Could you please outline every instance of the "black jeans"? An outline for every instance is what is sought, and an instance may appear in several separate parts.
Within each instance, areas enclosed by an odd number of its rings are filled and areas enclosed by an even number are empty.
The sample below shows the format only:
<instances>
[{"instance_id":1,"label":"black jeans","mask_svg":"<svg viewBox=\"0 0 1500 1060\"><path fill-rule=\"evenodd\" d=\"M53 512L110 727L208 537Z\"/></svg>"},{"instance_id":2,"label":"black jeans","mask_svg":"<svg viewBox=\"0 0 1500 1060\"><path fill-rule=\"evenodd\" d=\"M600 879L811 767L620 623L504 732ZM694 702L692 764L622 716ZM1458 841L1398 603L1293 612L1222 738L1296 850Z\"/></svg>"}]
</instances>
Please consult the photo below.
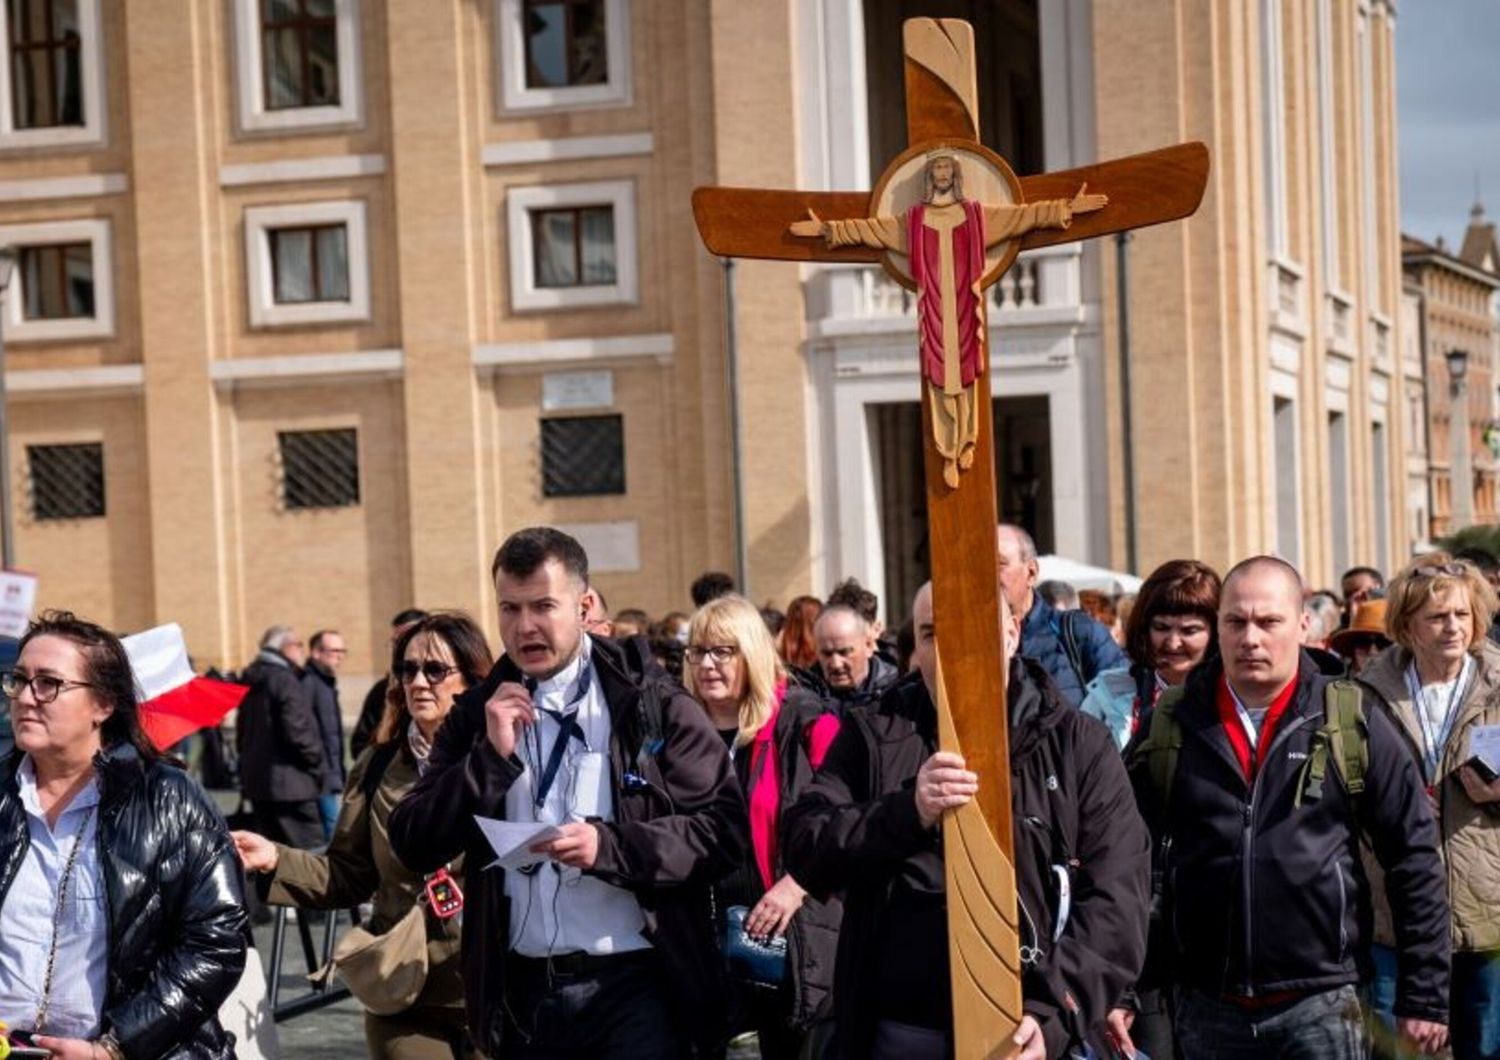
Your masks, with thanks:
<instances>
[{"instance_id":1,"label":"black jeans","mask_svg":"<svg viewBox=\"0 0 1500 1060\"><path fill-rule=\"evenodd\" d=\"M685 1046L670 1017L659 960L654 951L644 950L615 956L582 959L573 954L551 961L510 956L506 966L506 1034L499 1060L672 1060L686 1054Z\"/></svg>"}]
</instances>

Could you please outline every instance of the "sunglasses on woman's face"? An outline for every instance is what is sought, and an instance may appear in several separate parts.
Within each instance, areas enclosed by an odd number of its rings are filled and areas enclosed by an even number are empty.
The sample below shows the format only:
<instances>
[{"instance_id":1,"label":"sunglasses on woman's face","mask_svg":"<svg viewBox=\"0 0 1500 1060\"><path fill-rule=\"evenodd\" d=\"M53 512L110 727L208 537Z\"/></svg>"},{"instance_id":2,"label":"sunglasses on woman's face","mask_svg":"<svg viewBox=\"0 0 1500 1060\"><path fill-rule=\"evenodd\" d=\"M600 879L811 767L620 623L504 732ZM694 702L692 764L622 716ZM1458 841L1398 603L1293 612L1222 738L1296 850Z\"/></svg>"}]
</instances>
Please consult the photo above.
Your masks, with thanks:
<instances>
[{"instance_id":1,"label":"sunglasses on woman's face","mask_svg":"<svg viewBox=\"0 0 1500 1060\"><path fill-rule=\"evenodd\" d=\"M457 667L450 666L435 660L427 660L420 663L412 660L404 660L396 670L402 682L409 684L415 681L419 673L425 677L429 685L436 686L458 671Z\"/></svg>"}]
</instances>

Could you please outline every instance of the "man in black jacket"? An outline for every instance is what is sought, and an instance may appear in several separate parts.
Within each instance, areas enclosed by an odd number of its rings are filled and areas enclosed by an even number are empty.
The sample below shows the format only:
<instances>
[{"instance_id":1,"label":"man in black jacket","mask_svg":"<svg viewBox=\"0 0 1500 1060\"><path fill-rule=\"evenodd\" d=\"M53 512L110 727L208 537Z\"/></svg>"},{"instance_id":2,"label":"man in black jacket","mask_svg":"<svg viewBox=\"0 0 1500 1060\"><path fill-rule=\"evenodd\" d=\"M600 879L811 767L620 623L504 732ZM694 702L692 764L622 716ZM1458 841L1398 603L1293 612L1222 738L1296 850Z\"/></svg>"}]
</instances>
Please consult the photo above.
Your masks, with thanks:
<instances>
[{"instance_id":1,"label":"man in black jacket","mask_svg":"<svg viewBox=\"0 0 1500 1060\"><path fill-rule=\"evenodd\" d=\"M877 653L876 631L864 617L846 605L834 604L824 608L815 621L813 634L819 659L812 669L814 691L833 703L841 713L852 707L874 706L899 676L896 668Z\"/></svg>"},{"instance_id":2,"label":"man in black jacket","mask_svg":"<svg viewBox=\"0 0 1500 1060\"><path fill-rule=\"evenodd\" d=\"M241 673L241 681L251 688L236 713L236 733L242 795L251 802L257 832L271 839L304 849L322 845L324 836L318 800L323 788L324 748L310 699L300 680L300 663L305 660L303 641L287 626L272 626L263 634L257 658Z\"/></svg>"},{"instance_id":3,"label":"man in black jacket","mask_svg":"<svg viewBox=\"0 0 1500 1060\"><path fill-rule=\"evenodd\" d=\"M331 837L339 809L345 779L343 725L338 693L337 674L347 655L347 650L341 634L335 630L319 630L308 640L309 654L302 682L312 706L324 752L322 792L318 799L325 841Z\"/></svg>"},{"instance_id":4,"label":"man in black jacket","mask_svg":"<svg viewBox=\"0 0 1500 1060\"><path fill-rule=\"evenodd\" d=\"M674 1058L711 1052L727 1038L727 984L715 941L710 886L742 861L748 842L747 811L727 753L701 705L627 646L584 634L591 598L586 554L576 540L550 527L517 531L498 550L494 567L505 655L484 683L460 697L436 739L426 771L389 819L396 855L413 870L431 872L465 853L469 869L462 935L462 961L470 1031L485 1053L503 1058ZM494 860L474 815L554 828L553 837L530 848L544 858L522 869L480 868Z\"/></svg>"},{"instance_id":5,"label":"man in black jacket","mask_svg":"<svg viewBox=\"0 0 1500 1060\"><path fill-rule=\"evenodd\" d=\"M917 644L914 657L923 678L901 680L874 709L849 713L811 786L790 812L784 849L787 868L814 895L846 892L834 983L840 1057L921 1060L951 1056L951 996L940 823L942 811L970 801L978 786L958 755L936 751L937 717L929 691L936 660L930 586L924 586L913 605ZM1020 622L1005 614L1006 655L1011 659L1008 693L1016 870L1022 932L1024 1019L1015 1039L1025 1060L1060 1055L1089 1036L1122 991L1134 982L1144 959L1149 876L1147 831L1131 803L1127 776L1104 726L1065 705L1041 665L1015 655ZM1067 902L1058 874L1068 877Z\"/></svg>"},{"instance_id":6,"label":"man in black jacket","mask_svg":"<svg viewBox=\"0 0 1500 1060\"><path fill-rule=\"evenodd\" d=\"M1165 730L1145 721L1130 767L1139 803L1159 844L1165 887L1163 917L1171 950L1167 964L1179 989L1175 1029L1184 1055L1354 1060L1366 1054L1356 985L1361 981L1373 914L1358 847L1363 830L1384 870L1398 937L1400 971L1395 1009L1401 1034L1424 1053L1440 1049L1447 1037L1449 918L1436 827L1418 767L1383 711L1366 701L1362 733L1345 733L1349 741L1363 739L1368 755L1362 793L1351 795L1328 738L1328 684L1342 674L1325 670L1301 647L1303 584L1295 569L1277 558L1257 557L1238 564L1224 580L1218 620L1219 658L1209 659L1190 675L1181 702L1162 701L1176 725L1175 765L1153 767ZM1314 780L1312 765L1322 756L1324 779Z\"/></svg>"}]
</instances>

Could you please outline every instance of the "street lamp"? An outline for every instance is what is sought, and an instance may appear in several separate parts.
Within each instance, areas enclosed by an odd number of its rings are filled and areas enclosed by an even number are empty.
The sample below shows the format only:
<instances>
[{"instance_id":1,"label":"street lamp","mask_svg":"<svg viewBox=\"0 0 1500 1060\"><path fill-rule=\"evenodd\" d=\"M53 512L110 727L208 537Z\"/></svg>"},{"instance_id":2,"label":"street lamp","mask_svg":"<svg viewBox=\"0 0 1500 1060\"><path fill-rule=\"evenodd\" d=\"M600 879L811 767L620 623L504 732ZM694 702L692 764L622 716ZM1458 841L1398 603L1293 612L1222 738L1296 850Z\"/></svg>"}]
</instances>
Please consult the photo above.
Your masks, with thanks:
<instances>
[{"instance_id":1,"label":"street lamp","mask_svg":"<svg viewBox=\"0 0 1500 1060\"><path fill-rule=\"evenodd\" d=\"M1474 523L1472 462L1470 452L1470 419L1468 407L1467 374L1469 355L1466 350L1453 348L1445 355L1451 383L1450 438L1452 469L1450 477L1451 509L1451 530L1457 531Z\"/></svg>"},{"instance_id":2,"label":"street lamp","mask_svg":"<svg viewBox=\"0 0 1500 1060\"><path fill-rule=\"evenodd\" d=\"M14 565L14 544L8 435L8 404L5 380L5 361L3 337L3 322L5 314L5 301L17 262L17 251L11 246L0 247L0 568L11 569Z\"/></svg>"}]
</instances>

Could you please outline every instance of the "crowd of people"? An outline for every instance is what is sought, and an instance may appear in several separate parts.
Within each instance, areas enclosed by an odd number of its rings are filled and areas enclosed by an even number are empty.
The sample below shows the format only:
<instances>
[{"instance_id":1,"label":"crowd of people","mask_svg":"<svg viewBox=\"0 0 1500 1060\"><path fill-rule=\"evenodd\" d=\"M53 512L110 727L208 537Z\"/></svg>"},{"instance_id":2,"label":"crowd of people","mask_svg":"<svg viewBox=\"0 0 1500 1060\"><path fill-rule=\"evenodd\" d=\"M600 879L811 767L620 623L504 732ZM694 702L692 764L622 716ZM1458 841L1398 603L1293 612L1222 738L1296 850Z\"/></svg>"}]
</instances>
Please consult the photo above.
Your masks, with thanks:
<instances>
[{"instance_id":1,"label":"crowd of people","mask_svg":"<svg viewBox=\"0 0 1500 1060\"><path fill-rule=\"evenodd\" d=\"M370 911L339 945L334 965L363 1007L371 1057L722 1058L732 1038L753 1033L766 1060L936 1060L954 1055L942 818L975 798L982 780L938 735L938 623L928 585L906 604L911 619L888 631L876 596L853 580L775 611L744 598L728 575L710 571L692 585L693 611L609 610L576 539L545 526L513 533L492 562L501 640L495 655L475 620L457 611L404 611L392 622L388 671L367 696L346 757L337 679L346 651L338 631L271 627L240 678L250 689L234 720L243 811L232 833L203 789L143 735L129 663L113 634L67 614L40 617L3 680L17 740L0 780L0 1021L61 1058L232 1057L235 1044L214 1015L242 973L251 919L268 905ZM1131 597L1039 584L1036 547L1022 528L1000 526L998 552L1006 689L1022 1004L1015 1057L1500 1057L1500 563L1482 552L1424 554L1391 577L1362 566L1320 592L1280 558L1253 556L1222 572L1191 558L1162 563Z\"/></svg>"}]
</instances>

